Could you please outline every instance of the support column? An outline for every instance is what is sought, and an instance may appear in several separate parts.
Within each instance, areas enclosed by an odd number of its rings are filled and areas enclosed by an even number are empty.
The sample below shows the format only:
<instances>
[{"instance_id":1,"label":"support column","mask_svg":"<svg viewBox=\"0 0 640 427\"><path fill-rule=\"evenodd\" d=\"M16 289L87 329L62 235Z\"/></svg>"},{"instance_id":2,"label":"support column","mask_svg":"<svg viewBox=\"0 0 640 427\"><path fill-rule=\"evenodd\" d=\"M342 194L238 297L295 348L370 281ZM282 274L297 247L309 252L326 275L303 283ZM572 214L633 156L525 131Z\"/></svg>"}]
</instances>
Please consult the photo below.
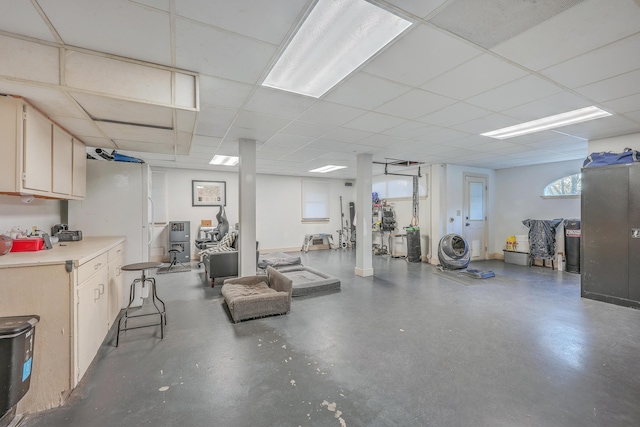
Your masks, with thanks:
<instances>
[{"instance_id":1,"label":"support column","mask_svg":"<svg viewBox=\"0 0 640 427\"><path fill-rule=\"evenodd\" d=\"M256 141L249 139L239 139L239 246L239 277L255 275L257 268L256 257L255 253L256 247Z\"/></svg>"},{"instance_id":2,"label":"support column","mask_svg":"<svg viewBox=\"0 0 640 427\"><path fill-rule=\"evenodd\" d=\"M358 154L357 159L356 202L356 261L355 274L362 277L373 276L372 259L373 255L372 250L372 162L373 154Z\"/></svg>"}]
</instances>

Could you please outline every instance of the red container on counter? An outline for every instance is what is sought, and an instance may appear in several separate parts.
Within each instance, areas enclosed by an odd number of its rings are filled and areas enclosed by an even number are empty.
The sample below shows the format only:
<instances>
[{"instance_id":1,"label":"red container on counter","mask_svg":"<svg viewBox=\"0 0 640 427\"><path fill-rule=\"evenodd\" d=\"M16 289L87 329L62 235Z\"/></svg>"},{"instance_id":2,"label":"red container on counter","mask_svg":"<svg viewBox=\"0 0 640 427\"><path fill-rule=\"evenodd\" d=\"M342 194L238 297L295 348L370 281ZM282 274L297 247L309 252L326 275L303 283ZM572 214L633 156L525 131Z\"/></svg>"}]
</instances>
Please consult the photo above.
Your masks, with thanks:
<instances>
[{"instance_id":1,"label":"red container on counter","mask_svg":"<svg viewBox=\"0 0 640 427\"><path fill-rule=\"evenodd\" d=\"M34 237L32 238L26 238L14 239L11 251L12 252L38 251L44 249L44 239L41 237Z\"/></svg>"}]
</instances>

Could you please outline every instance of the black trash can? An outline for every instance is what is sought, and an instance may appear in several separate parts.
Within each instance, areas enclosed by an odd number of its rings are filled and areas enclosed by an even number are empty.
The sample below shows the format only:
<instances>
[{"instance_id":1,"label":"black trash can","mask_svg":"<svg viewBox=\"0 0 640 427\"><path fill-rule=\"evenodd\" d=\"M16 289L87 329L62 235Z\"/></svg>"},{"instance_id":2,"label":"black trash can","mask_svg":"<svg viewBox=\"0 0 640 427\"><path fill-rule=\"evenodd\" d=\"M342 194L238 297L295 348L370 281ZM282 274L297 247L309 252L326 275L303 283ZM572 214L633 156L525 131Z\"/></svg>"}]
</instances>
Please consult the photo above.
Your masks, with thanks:
<instances>
[{"instance_id":1,"label":"black trash can","mask_svg":"<svg viewBox=\"0 0 640 427\"><path fill-rule=\"evenodd\" d=\"M580 254L581 232L581 224L580 219L568 219L564 221L564 227L565 231L564 236L565 254L566 260L565 271L573 273L580 273Z\"/></svg>"},{"instance_id":2,"label":"black trash can","mask_svg":"<svg viewBox=\"0 0 640 427\"><path fill-rule=\"evenodd\" d=\"M407 238L407 261L415 263L421 262L421 252L420 231L420 227L405 227Z\"/></svg>"},{"instance_id":3,"label":"black trash can","mask_svg":"<svg viewBox=\"0 0 640 427\"><path fill-rule=\"evenodd\" d=\"M13 419L16 405L29 390L33 360L35 337L35 326L39 320L39 316L35 315L27 315L29 316L0 317L0 422L7 422L5 417Z\"/></svg>"}]
</instances>

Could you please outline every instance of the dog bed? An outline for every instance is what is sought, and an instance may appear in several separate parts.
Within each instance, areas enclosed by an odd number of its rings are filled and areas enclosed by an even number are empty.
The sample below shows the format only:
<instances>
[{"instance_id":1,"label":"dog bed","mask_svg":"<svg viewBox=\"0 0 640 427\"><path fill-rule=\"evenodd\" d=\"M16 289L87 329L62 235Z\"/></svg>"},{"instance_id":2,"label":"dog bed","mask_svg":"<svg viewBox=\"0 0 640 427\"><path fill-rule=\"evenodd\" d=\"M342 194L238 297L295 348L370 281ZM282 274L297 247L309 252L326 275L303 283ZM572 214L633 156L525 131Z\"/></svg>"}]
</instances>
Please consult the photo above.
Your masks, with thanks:
<instances>
[{"instance_id":1,"label":"dog bed","mask_svg":"<svg viewBox=\"0 0 640 427\"><path fill-rule=\"evenodd\" d=\"M321 292L331 291L340 289L340 281L339 279L309 267L300 265L295 266L279 268L278 271L292 280L293 284L292 291L292 296L303 296Z\"/></svg>"}]
</instances>

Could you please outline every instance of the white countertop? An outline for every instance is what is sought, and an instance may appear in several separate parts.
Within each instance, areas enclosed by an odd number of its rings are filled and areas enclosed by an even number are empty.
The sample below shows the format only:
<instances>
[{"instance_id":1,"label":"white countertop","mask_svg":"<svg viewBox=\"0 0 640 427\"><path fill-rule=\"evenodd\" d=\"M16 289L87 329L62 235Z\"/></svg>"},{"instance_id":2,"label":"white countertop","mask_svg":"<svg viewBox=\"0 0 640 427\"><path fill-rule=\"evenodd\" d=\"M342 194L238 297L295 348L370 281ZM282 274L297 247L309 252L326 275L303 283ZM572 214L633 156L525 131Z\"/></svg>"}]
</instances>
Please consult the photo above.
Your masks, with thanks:
<instances>
[{"instance_id":1,"label":"white countertop","mask_svg":"<svg viewBox=\"0 0 640 427\"><path fill-rule=\"evenodd\" d=\"M112 248L125 241L125 237L121 236L108 237L84 237L80 242L59 242L53 245L53 249L47 250L20 252L11 252L0 257L0 268L31 266L57 264L63 263L69 260L73 260L76 267L84 263L107 250Z\"/></svg>"}]
</instances>

